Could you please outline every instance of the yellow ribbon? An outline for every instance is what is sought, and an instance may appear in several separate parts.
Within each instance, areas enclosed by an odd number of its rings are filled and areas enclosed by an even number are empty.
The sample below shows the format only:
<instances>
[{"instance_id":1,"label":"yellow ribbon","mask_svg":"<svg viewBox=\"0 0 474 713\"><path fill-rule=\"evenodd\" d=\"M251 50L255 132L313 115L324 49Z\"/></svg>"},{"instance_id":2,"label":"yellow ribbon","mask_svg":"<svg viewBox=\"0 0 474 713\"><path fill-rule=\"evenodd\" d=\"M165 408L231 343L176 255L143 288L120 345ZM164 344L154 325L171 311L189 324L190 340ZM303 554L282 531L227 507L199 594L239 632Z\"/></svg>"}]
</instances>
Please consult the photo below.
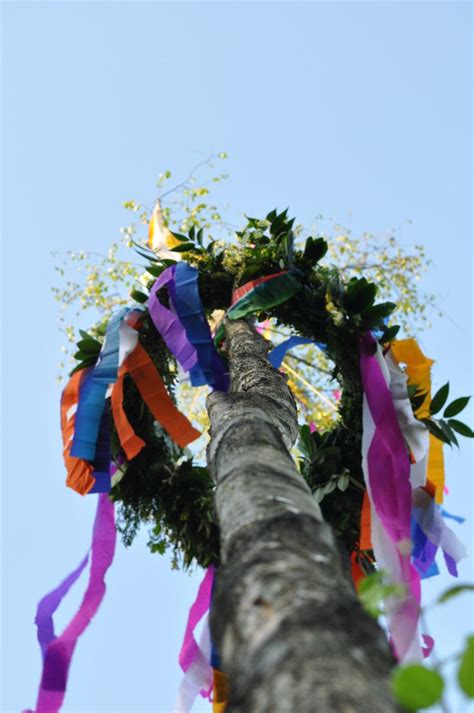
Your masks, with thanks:
<instances>
[{"instance_id":1,"label":"yellow ribbon","mask_svg":"<svg viewBox=\"0 0 474 713\"><path fill-rule=\"evenodd\" d=\"M423 402L416 411L415 416L419 419L430 418L429 406L431 401L431 367L434 361L424 355L415 339L406 339L404 340L396 340L391 343L391 351L397 362L406 364L406 374L409 385L416 385L421 394L425 395ZM445 475L444 468L443 443L430 433L430 442L427 475L428 480L435 486L435 502L443 503Z\"/></svg>"}]
</instances>

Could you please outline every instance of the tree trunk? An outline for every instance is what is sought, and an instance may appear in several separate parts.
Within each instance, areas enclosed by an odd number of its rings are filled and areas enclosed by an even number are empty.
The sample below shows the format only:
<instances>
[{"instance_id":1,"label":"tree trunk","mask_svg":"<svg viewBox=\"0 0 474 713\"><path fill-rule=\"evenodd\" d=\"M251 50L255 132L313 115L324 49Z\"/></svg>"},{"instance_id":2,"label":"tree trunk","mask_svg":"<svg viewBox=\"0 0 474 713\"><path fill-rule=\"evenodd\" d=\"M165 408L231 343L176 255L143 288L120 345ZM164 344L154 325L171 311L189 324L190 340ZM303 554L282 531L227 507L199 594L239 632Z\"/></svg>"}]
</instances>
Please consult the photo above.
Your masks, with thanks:
<instances>
[{"instance_id":1,"label":"tree trunk","mask_svg":"<svg viewBox=\"0 0 474 713\"><path fill-rule=\"evenodd\" d=\"M207 398L211 424L211 440L208 450L209 467L217 485L215 501L221 537L221 558L211 614L211 631L231 686L228 713L392 713L400 710L391 698L388 680L393 661L384 635L376 622L361 609L349 578L343 572L340 554L329 526L323 522L320 509L288 453L298 434L296 405L283 377L266 359L268 343L244 320L226 323L226 340L230 366L231 387L228 395L216 391Z\"/></svg>"}]
</instances>

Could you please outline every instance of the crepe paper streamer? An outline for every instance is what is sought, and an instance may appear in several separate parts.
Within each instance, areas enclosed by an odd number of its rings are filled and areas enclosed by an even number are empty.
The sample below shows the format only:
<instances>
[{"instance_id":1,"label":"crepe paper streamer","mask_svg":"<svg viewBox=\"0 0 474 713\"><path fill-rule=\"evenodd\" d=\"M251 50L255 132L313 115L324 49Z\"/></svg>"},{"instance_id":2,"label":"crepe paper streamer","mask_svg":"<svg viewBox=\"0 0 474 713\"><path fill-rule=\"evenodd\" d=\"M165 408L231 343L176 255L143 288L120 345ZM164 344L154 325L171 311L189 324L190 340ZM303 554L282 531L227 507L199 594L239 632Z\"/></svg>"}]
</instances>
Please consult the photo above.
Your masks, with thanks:
<instances>
[{"instance_id":1,"label":"crepe paper streamer","mask_svg":"<svg viewBox=\"0 0 474 713\"><path fill-rule=\"evenodd\" d=\"M178 693L178 700L174 712L189 711L198 693L202 696L209 698L213 683L213 672L210 662L212 648L208 624L204 625L199 645L195 640L194 632L198 624L210 609L214 577L214 567L210 566L206 571L198 590L196 598L190 609L183 642L179 656L179 663L185 674Z\"/></svg>"},{"instance_id":2,"label":"crepe paper streamer","mask_svg":"<svg viewBox=\"0 0 474 713\"><path fill-rule=\"evenodd\" d=\"M179 447L183 448L201 436L200 432L195 429L187 418L177 409L168 393L160 376L149 355L139 342L134 351L128 356L123 365L135 383L143 399L154 417L171 438Z\"/></svg>"},{"instance_id":3,"label":"crepe paper streamer","mask_svg":"<svg viewBox=\"0 0 474 713\"><path fill-rule=\"evenodd\" d=\"M415 339L407 339L403 340L394 340L391 344L391 351L397 362L406 364L406 371L408 378L408 384L417 385L421 393L426 395L423 402L417 410L415 415L420 419L429 417L429 408L431 397L431 367L434 361L424 355Z\"/></svg>"},{"instance_id":4,"label":"crepe paper streamer","mask_svg":"<svg viewBox=\"0 0 474 713\"><path fill-rule=\"evenodd\" d=\"M180 253L172 252L172 249L181 243L169 230L164 222L162 210L158 200L155 206L149 224L147 246L164 259L173 259L177 261L181 259Z\"/></svg>"},{"instance_id":5,"label":"crepe paper streamer","mask_svg":"<svg viewBox=\"0 0 474 713\"><path fill-rule=\"evenodd\" d=\"M75 425L75 409L78 403L81 383L87 376L91 369L85 369L74 373L63 391L61 398L61 427L63 443L63 457L67 472L67 478L66 485L84 496L95 485L95 479L93 475L93 466L82 459L73 457L70 454Z\"/></svg>"},{"instance_id":6,"label":"crepe paper streamer","mask_svg":"<svg viewBox=\"0 0 474 713\"><path fill-rule=\"evenodd\" d=\"M439 509L431 497L421 489L417 489L414 493L414 499L413 516L421 530L428 540L434 547L442 549L449 572L454 576L457 576L457 571L456 564L467 555L466 549L463 543L459 540L455 534L446 524Z\"/></svg>"},{"instance_id":7,"label":"crepe paper streamer","mask_svg":"<svg viewBox=\"0 0 474 713\"><path fill-rule=\"evenodd\" d=\"M111 396L111 404L114 423L120 443L128 461L132 460L142 449L145 445L145 441L136 434L128 419L123 406L123 386L124 378L127 372L126 367L122 365L119 372L118 378L113 388Z\"/></svg>"},{"instance_id":8,"label":"crepe paper streamer","mask_svg":"<svg viewBox=\"0 0 474 713\"><path fill-rule=\"evenodd\" d=\"M441 515L445 518L452 519L461 524L465 522L465 518L464 517L448 513L445 509L441 509Z\"/></svg>"},{"instance_id":9,"label":"crepe paper streamer","mask_svg":"<svg viewBox=\"0 0 474 713\"><path fill-rule=\"evenodd\" d=\"M38 604L35 619L35 623L37 627L37 637L41 650L43 661L44 661L48 645L56 638L54 628L53 616L63 599L80 576L89 561L89 555L88 553L76 569L71 572L58 586L42 598Z\"/></svg>"},{"instance_id":10,"label":"crepe paper streamer","mask_svg":"<svg viewBox=\"0 0 474 713\"><path fill-rule=\"evenodd\" d=\"M249 292L259 285L269 281L282 275L287 273L287 271L280 271L280 272L265 276L260 277L253 280L249 281L242 286L235 289L232 294L231 305L233 305Z\"/></svg>"},{"instance_id":11,"label":"crepe paper streamer","mask_svg":"<svg viewBox=\"0 0 474 713\"><path fill-rule=\"evenodd\" d=\"M228 377L225 371L224 363L218 354L214 344L209 326L203 310L198 288L198 270L184 262L180 262L175 269L175 281L171 296L179 319L184 328L190 344L195 348L197 357L198 377L193 379L193 367L191 371L191 383L195 386L200 386L204 383L222 391L228 391ZM200 380L201 374L204 380Z\"/></svg>"},{"instance_id":12,"label":"crepe paper streamer","mask_svg":"<svg viewBox=\"0 0 474 713\"><path fill-rule=\"evenodd\" d=\"M77 410L73 442L70 455L92 461L95 457L97 439L108 385L116 382L119 364L120 327L129 309L125 308L111 318L107 326L105 340L97 364L92 370L81 392Z\"/></svg>"},{"instance_id":13,"label":"crepe paper streamer","mask_svg":"<svg viewBox=\"0 0 474 713\"><path fill-rule=\"evenodd\" d=\"M79 638L88 626L100 605L106 590L104 579L107 571L113 560L116 537L114 517L114 506L106 494L100 494L94 526L91 550L91 564L88 585L83 599L76 614L60 636L49 641L46 648L42 675L35 713L58 713L62 705L65 695L69 670L73 654ZM24 713L33 713L31 710Z\"/></svg>"},{"instance_id":14,"label":"crepe paper streamer","mask_svg":"<svg viewBox=\"0 0 474 713\"><path fill-rule=\"evenodd\" d=\"M360 527L359 548L362 550L372 550L371 529L371 507L367 489L364 493L361 512Z\"/></svg>"},{"instance_id":15,"label":"crepe paper streamer","mask_svg":"<svg viewBox=\"0 0 474 713\"><path fill-rule=\"evenodd\" d=\"M213 672L213 702L212 700L213 707L212 709L213 713L223 713L226 709L229 696L229 685L228 676L223 672L214 667Z\"/></svg>"},{"instance_id":16,"label":"crepe paper streamer","mask_svg":"<svg viewBox=\"0 0 474 713\"><path fill-rule=\"evenodd\" d=\"M158 291L173 282L175 278L176 265L173 265L163 271L154 284L151 290L147 305L150 315L155 327L164 340L168 348L175 357L180 365L185 371L189 371L197 362L197 356L196 351L188 339L184 328L176 314L170 309L161 304L158 298Z\"/></svg>"},{"instance_id":17,"label":"crepe paper streamer","mask_svg":"<svg viewBox=\"0 0 474 713\"><path fill-rule=\"evenodd\" d=\"M173 713L188 713L191 709L195 700L199 694L203 697L210 700L213 687L213 670L209 663L211 648L211 641L208 621L208 617L206 617L198 645L199 653L191 663L184 676L179 688L177 700Z\"/></svg>"},{"instance_id":18,"label":"crepe paper streamer","mask_svg":"<svg viewBox=\"0 0 474 713\"><path fill-rule=\"evenodd\" d=\"M111 488L111 481L110 468L111 458L110 435L110 405L107 399L104 403L104 407L100 425L96 448L96 454L93 465L94 470L93 475L95 482L89 493L94 493L109 492Z\"/></svg>"},{"instance_id":19,"label":"crepe paper streamer","mask_svg":"<svg viewBox=\"0 0 474 713\"><path fill-rule=\"evenodd\" d=\"M444 499L444 489L445 477L444 458L443 443L432 434L430 433L429 439L430 443L428 461L428 477L435 486L436 490L435 499L436 503L441 504Z\"/></svg>"},{"instance_id":20,"label":"crepe paper streamer","mask_svg":"<svg viewBox=\"0 0 474 713\"><path fill-rule=\"evenodd\" d=\"M366 335L360 342L360 367L364 393L363 406L362 462L365 481L371 504L371 537L376 560L380 569L386 573L390 583L404 585L406 593L401 597L389 596L385 602L390 630L397 657L401 662L416 661L423 659L418 638L418 621L421 595L419 574L410 561L411 541L411 494L409 458L400 429L388 384L389 374L379 346L371 335Z\"/></svg>"},{"instance_id":21,"label":"crepe paper streamer","mask_svg":"<svg viewBox=\"0 0 474 713\"><path fill-rule=\"evenodd\" d=\"M412 464L410 470L410 480L412 487L420 487L425 485L427 475L429 444L429 432L425 425L415 418L407 390L407 376L401 369L390 349L385 353L385 361L388 368L390 379L389 387L401 432L413 456Z\"/></svg>"},{"instance_id":22,"label":"crepe paper streamer","mask_svg":"<svg viewBox=\"0 0 474 713\"><path fill-rule=\"evenodd\" d=\"M422 649L423 654L424 658L425 658L429 657L435 645L435 640L430 636L426 634L422 634L422 638L424 645Z\"/></svg>"},{"instance_id":23,"label":"crepe paper streamer","mask_svg":"<svg viewBox=\"0 0 474 713\"><path fill-rule=\"evenodd\" d=\"M314 340L297 336L293 336L278 345L269 353L268 358L273 367L277 369L279 368L288 351L295 347L300 345L315 344L319 346Z\"/></svg>"},{"instance_id":24,"label":"crepe paper streamer","mask_svg":"<svg viewBox=\"0 0 474 713\"><path fill-rule=\"evenodd\" d=\"M264 311L285 302L302 289L302 284L288 272L282 272L252 282L252 287L235 301L234 298L232 304L226 314L227 318L233 320L242 318L251 313L259 311ZM239 289L247 288L248 283Z\"/></svg>"}]
</instances>

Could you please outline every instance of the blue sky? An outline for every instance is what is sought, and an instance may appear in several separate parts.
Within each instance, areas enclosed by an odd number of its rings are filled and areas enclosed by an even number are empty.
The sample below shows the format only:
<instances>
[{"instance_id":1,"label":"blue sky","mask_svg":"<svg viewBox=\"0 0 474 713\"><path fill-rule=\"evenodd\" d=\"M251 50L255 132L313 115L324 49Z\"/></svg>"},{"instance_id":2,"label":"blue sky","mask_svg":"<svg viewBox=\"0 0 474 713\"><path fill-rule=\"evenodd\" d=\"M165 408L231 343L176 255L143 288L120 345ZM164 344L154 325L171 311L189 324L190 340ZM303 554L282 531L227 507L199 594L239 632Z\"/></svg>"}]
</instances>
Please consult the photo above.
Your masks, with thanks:
<instances>
[{"instance_id":1,"label":"blue sky","mask_svg":"<svg viewBox=\"0 0 474 713\"><path fill-rule=\"evenodd\" d=\"M59 388L55 382L62 338L57 329L57 307L49 291L55 280L51 250L106 250L126 220L121 204L130 197L152 202L157 174L169 167L178 178L211 153L227 150L230 179L219 193L231 219L288 206L308 226L319 213L349 224L355 230L379 232L395 227L403 244L423 243L434 264L423 286L439 293L446 316L419 340L427 354L436 359L434 386L450 380L454 395L472 392L471 117L471 7L467 2L256 3L28 3L3 3L3 382L2 577L2 712L34 706L41 665L33 624L36 601L78 563L89 544L95 502L65 489L58 421ZM119 545L103 607L77 647L64 711L150 711L170 713L180 680L177 657L187 612L200 577L171 572L168 560L148 554L143 535L128 551ZM472 447L464 440L461 453L447 454L447 476L451 491L446 508L471 520L457 529L472 553ZM441 657L459 648L464 632L474 630L472 606L467 596L428 617ZM58 615L59 630L82 595L81 585ZM441 576L426 586L428 602L448 581ZM461 580L472 580L472 557L461 565ZM461 702L453 696L453 713L461 713Z\"/></svg>"}]
</instances>

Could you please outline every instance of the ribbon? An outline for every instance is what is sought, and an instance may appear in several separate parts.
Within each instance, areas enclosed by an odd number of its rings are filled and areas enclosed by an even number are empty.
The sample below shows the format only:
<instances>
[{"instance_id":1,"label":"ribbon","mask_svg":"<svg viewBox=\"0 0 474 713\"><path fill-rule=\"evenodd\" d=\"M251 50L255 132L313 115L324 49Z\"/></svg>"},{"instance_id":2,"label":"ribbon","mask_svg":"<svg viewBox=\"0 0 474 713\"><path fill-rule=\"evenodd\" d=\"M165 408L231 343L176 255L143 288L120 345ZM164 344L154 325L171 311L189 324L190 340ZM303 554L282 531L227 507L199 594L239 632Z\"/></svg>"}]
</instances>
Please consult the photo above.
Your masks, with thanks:
<instances>
[{"instance_id":1,"label":"ribbon","mask_svg":"<svg viewBox=\"0 0 474 713\"><path fill-rule=\"evenodd\" d=\"M315 344L319 347L321 346L313 340L298 336L292 336L275 347L268 355L268 359L273 367L277 369L280 367L282 362L288 351L297 346L308 344Z\"/></svg>"},{"instance_id":2,"label":"ribbon","mask_svg":"<svg viewBox=\"0 0 474 713\"><path fill-rule=\"evenodd\" d=\"M107 326L105 341L101 351L97 365L89 373L81 391L77 410L73 441L70 455L92 461L95 457L97 440L103 411L105 398L108 386L116 381L119 364L120 327L129 309L125 308L111 318Z\"/></svg>"},{"instance_id":3,"label":"ribbon","mask_svg":"<svg viewBox=\"0 0 474 713\"><path fill-rule=\"evenodd\" d=\"M84 496L95 485L95 479L93 475L93 466L82 459L74 457L70 454L75 425L75 412L78 403L81 383L90 370L86 369L74 373L70 379L62 393L61 400L61 426L63 445L63 457L67 472L67 478L66 485Z\"/></svg>"},{"instance_id":4,"label":"ribbon","mask_svg":"<svg viewBox=\"0 0 474 713\"><path fill-rule=\"evenodd\" d=\"M281 272L254 280L237 289L233 295L232 303L225 316L232 320L243 318L252 313L267 310L288 300L302 289L302 284L288 272ZM222 321L214 338L215 344L220 344L224 337L224 329Z\"/></svg>"},{"instance_id":5,"label":"ribbon","mask_svg":"<svg viewBox=\"0 0 474 713\"><path fill-rule=\"evenodd\" d=\"M228 380L223 363L215 347L209 326L203 310L198 288L198 270L185 262L180 262L175 269L175 277L174 290L170 282L171 298L176 310L177 315L185 330L187 338L196 351L197 362L195 366L191 368L191 383L195 386L207 384L221 391L228 391Z\"/></svg>"},{"instance_id":6,"label":"ribbon","mask_svg":"<svg viewBox=\"0 0 474 713\"><path fill-rule=\"evenodd\" d=\"M406 592L403 597L387 597L386 606L390 630L397 656L401 661L422 660L417 628L420 600L420 581L418 573L410 561L411 539L411 502L410 463L398 422L396 413L388 386L389 375L378 346L372 336L367 335L360 342L360 366L364 393L363 408L362 462L366 485L371 504L371 524L373 549L379 567L387 573L390 583L404 585Z\"/></svg>"},{"instance_id":7,"label":"ribbon","mask_svg":"<svg viewBox=\"0 0 474 713\"><path fill-rule=\"evenodd\" d=\"M457 564L467 553L464 544L460 541L452 530L447 526L439 509L430 495L420 488L414 491L413 498L414 502L413 515L419 529L427 539L420 556L431 564L439 547L443 552L448 569L453 576L457 576ZM426 548L431 556L426 556Z\"/></svg>"},{"instance_id":8,"label":"ribbon","mask_svg":"<svg viewBox=\"0 0 474 713\"><path fill-rule=\"evenodd\" d=\"M197 356L195 348L189 341L184 328L176 314L171 310L162 305L158 298L158 292L161 288L174 282L176 266L175 264L163 271L154 284L151 290L147 305L150 315L155 327L164 340L168 348L185 371L189 371L197 362Z\"/></svg>"},{"instance_id":9,"label":"ribbon","mask_svg":"<svg viewBox=\"0 0 474 713\"><path fill-rule=\"evenodd\" d=\"M132 460L142 449L146 445L144 440L139 437L135 432L128 419L123 406L123 384L127 369L123 364L119 371L118 379L114 385L111 396L111 404L114 423L120 443L128 461Z\"/></svg>"},{"instance_id":10,"label":"ribbon","mask_svg":"<svg viewBox=\"0 0 474 713\"><path fill-rule=\"evenodd\" d=\"M190 422L176 407L171 399L161 378L149 355L139 342L134 350L127 358L124 363L124 369L128 372L135 383L143 399L154 417L177 445L183 448L201 436L200 432L195 429Z\"/></svg>"},{"instance_id":11,"label":"ribbon","mask_svg":"<svg viewBox=\"0 0 474 713\"><path fill-rule=\"evenodd\" d=\"M407 376L401 369L390 349L385 353L385 361L388 368L390 380L389 386L400 429L404 439L410 449L414 460L410 468L410 480L412 487L421 487L425 485L427 474L429 443L429 433L425 425L415 418L407 390Z\"/></svg>"},{"instance_id":12,"label":"ribbon","mask_svg":"<svg viewBox=\"0 0 474 713\"><path fill-rule=\"evenodd\" d=\"M58 713L64 700L71 661L78 640L99 608L106 590L104 579L107 571L113 560L116 536L114 517L114 506L106 494L99 494L91 550L91 564L88 585L83 599L76 614L60 636L54 638L54 627L52 623L52 615L62 598L79 575L79 569L85 566L87 559L55 590L45 597L39 605L38 611L44 601L40 619L42 640L45 650L42 676L37 701L35 713Z\"/></svg>"},{"instance_id":13,"label":"ribbon","mask_svg":"<svg viewBox=\"0 0 474 713\"><path fill-rule=\"evenodd\" d=\"M206 571L198 590L196 598L190 609L183 642L179 656L179 663L185 674L178 693L178 700L173 713L182 713L190 710L195 699L199 693L204 697L209 697L212 689L213 679L213 670L210 664L212 648L208 624L207 620L204 625L199 645L194 636L194 632L198 624L207 613L210 607L214 576L214 567L210 566Z\"/></svg>"}]
</instances>

